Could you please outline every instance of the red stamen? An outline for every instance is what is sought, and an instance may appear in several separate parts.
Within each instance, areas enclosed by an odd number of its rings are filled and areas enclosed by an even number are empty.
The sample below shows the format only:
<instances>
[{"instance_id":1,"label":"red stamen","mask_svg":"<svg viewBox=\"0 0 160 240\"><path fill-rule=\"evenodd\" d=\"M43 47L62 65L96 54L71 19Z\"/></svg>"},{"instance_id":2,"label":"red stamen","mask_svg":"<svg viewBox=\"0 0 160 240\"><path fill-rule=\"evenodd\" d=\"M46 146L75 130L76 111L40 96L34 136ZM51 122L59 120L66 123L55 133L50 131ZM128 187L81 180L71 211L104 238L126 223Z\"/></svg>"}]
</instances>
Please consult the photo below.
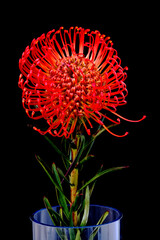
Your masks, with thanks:
<instances>
[{"instance_id":1,"label":"red stamen","mask_svg":"<svg viewBox=\"0 0 160 240\"><path fill-rule=\"evenodd\" d=\"M109 112L111 112L115 115L124 120L129 122L133 122L134 123L139 122L145 119L146 117L146 115L144 115L141 119L137 120L130 120L126 118L123 117L115 112L111 111Z\"/></svg>"},{"instance_id":2,"label":"red stamen","mask_svg":"<svg viewBox=\"0 0 160 240\"><path fill-rule=\"evenodd\" d=\"M116 137L124 137L128 135L128 132L124 133L126 134L120 135L115 134L112 132L103 124L103 127L111 134Z\"/></svg>"}]
</instances>

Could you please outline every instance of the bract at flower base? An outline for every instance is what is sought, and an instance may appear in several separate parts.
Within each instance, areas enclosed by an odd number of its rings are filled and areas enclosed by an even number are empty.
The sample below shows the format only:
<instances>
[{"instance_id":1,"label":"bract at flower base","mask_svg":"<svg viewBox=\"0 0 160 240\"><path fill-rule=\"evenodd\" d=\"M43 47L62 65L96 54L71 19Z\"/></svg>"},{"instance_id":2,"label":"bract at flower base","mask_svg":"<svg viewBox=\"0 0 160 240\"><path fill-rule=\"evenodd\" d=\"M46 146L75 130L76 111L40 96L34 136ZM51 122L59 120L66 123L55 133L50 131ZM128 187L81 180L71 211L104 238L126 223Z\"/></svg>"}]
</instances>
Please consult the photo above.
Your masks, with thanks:
<instances>
[{"instance_id":1,"label":"bract at flower base","mask_svg":"<svg viewBox=\"0 0 160 240\"><path fill-rule=\"evenodd\" d=\"M88 226L82 227L65 227L61 226L57 227L54 226L48 213L46 209L42 209L33 214L31 218L33 231L33 240L120 240L120 221L123 215L116 209L108 207L96 205L90 205L90 213L89 217ZM109 215L107 217L103 223L104 224L99 224L102 220L101 218L105 213ZM59 206L53 207L53 211L59 212L60 210Z\"/></svg>"}]
</instances>

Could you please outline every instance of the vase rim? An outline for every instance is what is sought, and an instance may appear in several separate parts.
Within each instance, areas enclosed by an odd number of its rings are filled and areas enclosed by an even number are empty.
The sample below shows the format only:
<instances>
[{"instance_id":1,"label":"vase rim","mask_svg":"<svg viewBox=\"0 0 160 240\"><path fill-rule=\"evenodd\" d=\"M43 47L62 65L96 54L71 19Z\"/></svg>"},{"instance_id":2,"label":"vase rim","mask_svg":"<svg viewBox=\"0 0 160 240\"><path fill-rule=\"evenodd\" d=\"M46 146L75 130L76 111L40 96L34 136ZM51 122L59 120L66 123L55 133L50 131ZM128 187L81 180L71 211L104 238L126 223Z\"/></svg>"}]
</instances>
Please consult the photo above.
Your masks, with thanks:
<instances>
[{"instance_id":1,"label":"vase rim","mask_svg":"<svg viewBox=\"0 0 160 240\"><path fill-rule=\"evenodd\" d=\"M82 229L86 228L85 229L93 227L97 227L97 226L99 227L107 225L115 222L121 220L121 219L123 216L121 212L115 208L107 206L92 204L91 203L90 207L96 207L107 208L112 210L118 213L118 217L112 221L105 223L97 225L81 226L72 227L68 226L56 226L48 224L42 223L36 220L34 217L35 214L41 211L46 210L46 208L41 208L43 209L38 210L31 215L30 218L31 221L40 225L42 225L48 227L68 229L79 229L84 228ZM59 205L55 206L52 207L59 207Z\"/></svg>"}]
</instances>

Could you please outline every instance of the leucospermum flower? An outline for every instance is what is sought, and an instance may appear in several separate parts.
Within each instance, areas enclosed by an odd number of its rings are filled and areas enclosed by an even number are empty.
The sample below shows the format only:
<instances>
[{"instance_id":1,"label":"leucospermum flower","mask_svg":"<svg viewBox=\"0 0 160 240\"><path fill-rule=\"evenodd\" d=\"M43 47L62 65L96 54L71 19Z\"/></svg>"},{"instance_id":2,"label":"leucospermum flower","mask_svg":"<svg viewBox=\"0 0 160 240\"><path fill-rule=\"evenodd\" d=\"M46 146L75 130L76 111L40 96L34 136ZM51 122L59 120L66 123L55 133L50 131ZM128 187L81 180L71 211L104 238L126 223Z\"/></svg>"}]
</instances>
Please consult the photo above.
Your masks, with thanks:
<instances>
[{"instance_id":1,"label":"leucospermum flower","mask_svg":"<svg viewBox=\"0 0 160 240\"><path fill-rule=\"evenodd\" d=\"M64 30L62 26L58 31L53 30L33 40L30 46L27 46L19 62L19 66L21 73L19 79L19 87L23 90L22 98L22 102L28 116L33 119L45 119L49 127L44 131L35 127L33 128L42 134L49 133L54 136L64 136L67 138L72 134L79 123L83 125L89 135L92 127L92 120L103 126L108 132L116 136L119 136L110 131L108 127L103 123L102 118L108 119L111 123L120 124L120 118L129 121L116 113L117 107L126 104L126 97L128 93L125 82L127 75L127 67L121 68L121 59L117 56L117 51L113 48L113 44L109 37L104 36L98 31L91 31L87 29L72 27L68 30ZM116 116L116 120L107 116L107 111ZM145 119L145 116L139 120ZM126 136L126 133L120 136Z\"/></svg>"}]
</instances>

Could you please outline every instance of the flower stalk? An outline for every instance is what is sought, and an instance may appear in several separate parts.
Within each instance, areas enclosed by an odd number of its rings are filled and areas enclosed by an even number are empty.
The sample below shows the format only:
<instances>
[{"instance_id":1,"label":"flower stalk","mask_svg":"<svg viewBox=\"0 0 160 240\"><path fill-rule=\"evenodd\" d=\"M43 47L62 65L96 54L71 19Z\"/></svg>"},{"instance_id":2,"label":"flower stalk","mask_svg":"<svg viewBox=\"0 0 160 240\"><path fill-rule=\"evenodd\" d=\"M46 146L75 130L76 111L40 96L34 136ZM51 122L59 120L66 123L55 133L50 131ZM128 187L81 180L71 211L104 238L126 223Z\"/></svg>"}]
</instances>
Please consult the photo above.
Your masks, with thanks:
<instances>
[{"instance_id":1,"label":"flower stalk","mask_svg":"<svg viewBox=\"0 0 160 240\"><path fill-rule=\"evenodd\" d=\"M78 169L75 169L71 172L70 183L75 186L71 186L70 188L71 194L71 207L72 205L75 201L77 193L78 181ZM77 211L73 211L72 213L73 225L76 226L77 226Z\"/></svg>"},{"instance_id":2,"label":"flower stalk","mask_svg":"<svg viewBox=\"0 0 160 240\"><path fill-rule=\"evenodd\" d=\"M74 168L71 173L70 178L70 185L71 183L70 190L70 196L71 200L70 209L75 201L77 193L78 181L78 169L76 168ZM77 135L74 141L72 140L75 144L76 148L75 150L75 148L71 148L71 155L72 163L74 162L78 152L79 144L79 138ZM77 211L73 211L72 213L73 225L76 226L77 226Z\"/></svg>"}]
</instances>

